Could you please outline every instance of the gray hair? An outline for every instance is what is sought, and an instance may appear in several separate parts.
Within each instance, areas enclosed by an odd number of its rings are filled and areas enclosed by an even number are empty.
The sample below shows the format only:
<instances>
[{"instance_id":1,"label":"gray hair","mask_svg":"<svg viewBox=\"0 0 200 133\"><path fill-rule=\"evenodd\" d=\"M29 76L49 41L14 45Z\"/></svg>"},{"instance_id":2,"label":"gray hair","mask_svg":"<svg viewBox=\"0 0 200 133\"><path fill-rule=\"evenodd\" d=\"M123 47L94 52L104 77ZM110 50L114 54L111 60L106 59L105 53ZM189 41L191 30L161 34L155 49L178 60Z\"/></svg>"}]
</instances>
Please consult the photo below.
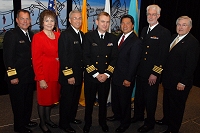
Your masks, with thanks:
<instances>
[{"instance_id":1,"label":"gray hair","mask_svg":"<svg viewBox=\"0 0 200 133\"><path fill-rule=\"evenodd\" d=\"M158 5L152 4L154 5L150 5L146 8L147 14L148 12L148 11L150 8L156 10L157 14L160 14L161 10L161 9Z\"/></svg>"},{"instance_id":2,"label":"gray hair","mask_svg":"<svg viewBox=\"0 0 200 133\"><path fill-rule=\"evenodd\" d=\"M69 18L71 18L72 14L75 13L82 13L78 10L72 10L69 14Z\"/></svg>"},{"instance_id":3,"label":"gray hair","mask_svg":"<svg viewBox=\"0 0 200 133\"><path fill-rule=\"evenodd\" d=\"M190 17L186 16L180 16L176 21L176 25L177 25L179 21L183 19L187 19L189 22L189 26L192 27L192 19Z\"/></svg>"}]
</instances>

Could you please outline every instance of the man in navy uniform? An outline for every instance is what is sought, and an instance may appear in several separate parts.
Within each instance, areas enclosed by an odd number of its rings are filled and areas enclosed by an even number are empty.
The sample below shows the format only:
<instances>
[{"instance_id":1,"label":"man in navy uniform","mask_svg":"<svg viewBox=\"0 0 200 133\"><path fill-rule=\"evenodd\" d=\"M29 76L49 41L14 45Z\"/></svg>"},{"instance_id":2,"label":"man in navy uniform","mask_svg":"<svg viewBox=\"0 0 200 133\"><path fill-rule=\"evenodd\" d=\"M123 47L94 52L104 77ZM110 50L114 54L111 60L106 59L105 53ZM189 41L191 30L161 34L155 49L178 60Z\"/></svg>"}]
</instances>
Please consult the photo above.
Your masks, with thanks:
<instances>
[{"instance_id":1,"label":"man in navy uniform","mask_svg":"<svg viewBox=\"0 0 200 133\"><path fill-rule=\"evenodd\" d=\"M22 133L31 133L32 131L26 127L33 127L37 126L37 122L31 122L30 120L32 112L33 94L34 86L35 88L34 74L32 66L31 53L31 40L33 36L33 32L32 32L28 29L30 25L31 21L30 14L28 11L24 10L20 10L17 12L17 16L16 21L18 25L16 28L7 32L6 33L4 37L3 48L3 54L4 62L7 72L6 80L7 80L10 98L13 112L14 116L14 131Z\"/></svg>"},{"instance_id":2,"label":"man in navy uniform","mask_svg":"<svg viewBox=\"0 0 200 133\"><path fill-rule=\"evenodd\" d=\"M105 12L101 12L97 17L96 23L98 27L97 30L90 32L86 33L85 37L85 41L83 47L83 57L86 70L85 71L84 78L85 100L86 104L85 111L85 125L83 129L84 133L90 132L89 131L92 124L92 118L93 106L95 101L96 95L97 92L98 94L99 110L99 124L104 132L108 132L110 130L109 129L106 123L106 119L107 107L106 107L108 95L110 87L110 80L113 73L117 57L118 52L117 45L117 41L116 36L112 34L107 32L108 29L110 25L110 16L109 14Z\"/></svg>"},{"instance_id":3,"label":"man in navy uniform","mask_svg":"<svg viewBox=\"0 0 200 133\"><path fill-rule=\"evenodd\" d=\"M70 123L76 124L80 124L82 122L79 120L75 119L78 107L78 104L80 96L83 79L83 58L82 43L84 39L84 33L79 30L82 23L82 16L80 11L76 10L72 10L69 14L69 19L70 25L66 30L62 32L59 38L58 47L58 51L60 63L60 68L59 81L61 85L61 89L60 108L60 114L59 125L64 131L72 133L76 132L70 125Z\"/></svg>"},{"instance_id":4,"label":"man in navy uniform","mask_svg":"<svg viewBox=\"0 0 200 133\"><path fill-rule=\"evenodd\" d=\"M138 69L136 81L136 88L134 104L134 116L131 121L133 123L144 120L144 112L146 108L146 110L147 116L145 120L144 125L139 128L137 132L148 132L148 131L153 129L155 124L155 114L157 103L158 88L160 80L160 75L161 75L168 51L170 36L171 36L169 31L158 23L158 18L160 17L160 13L161 9L158 5L149 5L147 8L147 20L149 24L149 26L143 28L142 32L140 37L142 41L143 49L142 56Z\"/></svg>"}]
</instances>

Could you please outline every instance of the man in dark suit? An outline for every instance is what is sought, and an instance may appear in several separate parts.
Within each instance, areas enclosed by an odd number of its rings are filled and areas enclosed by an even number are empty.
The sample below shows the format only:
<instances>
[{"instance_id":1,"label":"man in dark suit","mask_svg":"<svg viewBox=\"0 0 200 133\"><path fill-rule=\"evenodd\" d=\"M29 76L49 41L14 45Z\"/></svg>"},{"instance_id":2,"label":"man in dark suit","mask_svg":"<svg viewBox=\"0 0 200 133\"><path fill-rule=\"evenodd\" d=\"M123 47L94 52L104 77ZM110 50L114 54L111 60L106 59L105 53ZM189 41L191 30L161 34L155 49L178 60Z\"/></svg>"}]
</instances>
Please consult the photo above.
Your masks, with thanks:
<instances>
[{"instance_id":1,"label":"man in dark suit","mask_svg":"<svg viewBox=\"0 0 200 133\"><path fill-rule=\"evenodd\" d=\"M160 78L161 73L163 69L163 65L166 59L166 56L168 52L169 43L168 43L170 39L170 31L165 28L158 23L158 18L160 17L160 13L161 9L158 5L149 5L147 8L147 20L149 24L149 26L148 27L144 27L141 33L141 36L143 48L142 57L138 68L137 75L136 84L136 88L134 104L134 116L131 121L133 123L144 120L144 112L146 108L147 117L145 120L144 125L139 128L137 132L148 132L148 131L153 129L155 124L155 114L157 102L158 89Z\"/></svg>"},{"instance_id":2,"label":"man in dark suit","mask_svg":"<svg viewBox=\"0 0 200 133\"><path fill-rule=\"evenodd\" d=\"M159 124L164 124L168 125L168 129L163 133L178 133L180 128L184 112L186 101L193 84L193 76L198 60L199 55L200 47L198 40L190 33L189 33L192 27L192 19L187 16L182 16L177 19L176 24L176 28L177 34L172 37L172 40L170 45L168 57L165 65L164 68L162 80L163 85L164 89L163 104L163 112L164 116L162 120L155 121Z\"/></svg>"},{"instance_id":3,"label":"man in dark suit","mask_svg":"<svg viewBox=\"0 0 200 133\"><path fill-rule=\"evenodd\" d=\"M115 115L111 117L107 117L107 120L113 121L116 120L120 120L120 126L114 131L119 132L123 132L130 126L131 120L131 98L135 81L136 75L136 71L140 60L142 49L141 41L140 40L133 31L134 27L134 20L132 16L130 15L125 15L121 17L120 23L121 29L123 33L119 37L118 45L119 53L114 73L113 72L112 83L112 91L111 96L112 102L112 110L114 114Z\"/></svg>"},{"instance_id":4,"label":"man in dark suit","mask_svg":"<svg viewBox=\"0 0 200 133\"><path fill-rule=\"evenodd\" d=\"M106 105L107 103L107 99L110 87L110 77L112 76L114 69L117 57L118 50L117 47L117 41L116 36L112 34L107 32L108 29L110 25L110 16L109 14L105 12L101 12L97 17L96 23L98 27L97 30L90 32L86 33L85 38L85 42L83 46L84 55L83 53L84 62L86 69L84 75L85 103L86 101L85 114L85 125L83 129L84 133L90 132L89 131L92 124L92 118L93 106L95 101L96 95L97 92L98 94L99 110L99 124L104 132L108 132L109 131L108 127L106 123L106 117L107 109Z\"/></svg>"},{"instance_id":5,"label":"man in dark suit","mask_svg":"<svg viewBox=\"0 0 200 133\"><path fill-rule=\"evenodd\" d=\"M30 120L32 112L33 94L34 86L35 88L34 81L34 75L32 66L31 53L31 40L33 36L33 32L29 31L28 29L30 25L31 21L30 14L28 11L24 10L20 10L17 12L17 16L16 21L18 25L17 27L7 32L6 33L4 37L3 48L3 53L4 63L7 71L6 78L8 85L10 99L14 116L14 131L22 133L31 133L32 131L26 127L32 127L37 126L37 122L31 122Z\"/></svg>"},{"instance_id":6,"label":"man in dark suit","mask_svg":"<svg viewBox=\"0 0 200 133\"><path fill-rule=\"evenodd\" d=\"M60 68L59 81L61 85L61 89L60 108L60 115L59 126L64 130L67 132L73 133L77 132L70 126L70 123L78 124L82 123L80 122L82 121L75 119L77 111L79 99L80 96L83 79L83 64L82 60L83 56L82 47L82 43L84 40L84 36L83 32L79 30L80 27L82 23L82 17L81 12L77 10L74 10L69 13L69 21L71 25L64 31L61 34L59 38L58 49L59 58L60 62Z\"/></svg>"}]
</instances>

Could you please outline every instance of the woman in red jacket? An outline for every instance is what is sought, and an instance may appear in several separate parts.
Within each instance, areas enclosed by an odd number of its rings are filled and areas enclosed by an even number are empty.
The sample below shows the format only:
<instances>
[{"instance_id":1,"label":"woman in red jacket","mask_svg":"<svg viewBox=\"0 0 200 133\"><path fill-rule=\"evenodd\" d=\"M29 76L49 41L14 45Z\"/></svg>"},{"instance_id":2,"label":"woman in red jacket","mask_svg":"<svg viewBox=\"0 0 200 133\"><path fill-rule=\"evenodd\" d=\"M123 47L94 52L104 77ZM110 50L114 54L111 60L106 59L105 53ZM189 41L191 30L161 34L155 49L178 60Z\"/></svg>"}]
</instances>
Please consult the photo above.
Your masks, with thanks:
<instances>
[{"instance_id":1,"label":"woman in red jacket","mask_svg":"<svg viewBox=\"0 0 200 133\"><path fill-rule=\"evenodd\" d=\"M38 108L38 112L40 119L40 127L43 132L47 133L51 132L46 125L50 125L53 129L59 127L50 120L50 116L51 108L53 104L58 102L59 100L60 88L58 81L59 68L58 49L58 40L60 33L56 32L53 32L53 28L55 27L56 23L56 17L55 13L49 10L44 10L40 15L40 27L41 31L38 33L34 35L32 43L32 56L33 66L35 74L35 79L37 83L37 96Z\"/></svg>"}]
</instances>

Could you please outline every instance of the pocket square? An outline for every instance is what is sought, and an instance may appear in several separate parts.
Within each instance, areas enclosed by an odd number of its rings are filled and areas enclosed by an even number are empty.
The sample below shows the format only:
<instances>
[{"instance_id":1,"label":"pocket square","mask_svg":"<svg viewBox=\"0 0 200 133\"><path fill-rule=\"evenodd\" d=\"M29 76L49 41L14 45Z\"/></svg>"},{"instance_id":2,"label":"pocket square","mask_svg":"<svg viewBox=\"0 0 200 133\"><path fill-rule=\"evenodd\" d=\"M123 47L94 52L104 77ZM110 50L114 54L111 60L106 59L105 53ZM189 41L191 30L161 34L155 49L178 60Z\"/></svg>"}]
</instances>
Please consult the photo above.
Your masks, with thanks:
<instances>
[{"instance_id":1,"label":"pocket square","mask_svg":"<svg viewBox=\"0 0 200 133\"><path fill-rule=\"evenodd\" d=\"M92 43L92 46L99 46L95 43Z\"/></svg>"},{"instance_id":2,"label":"pocket square","mask_svg":"<svg viewBox=\"0 0 200 133\"><path fill-rule=\"evenodd\" d=\"M107 46L113 46L113 43L108 43Z\"/></svg>"},{"instance_id":3,"label":"pocket square","mask_svg":"<svg viewBox=\"0 0 200 133\"><path fill-rule=\"evenodd\" d=\"M159 39L159 38L155 36L153 36L149 38L153 39Z\"/></svg>"},{"instance_id":4,"label":"pocket square","mask_svg":"<svg viewBox=\"0 0 200 133\"><path fill-rule=\"evenodd\" d=\"M19 43L25 43L25 41L24 40L20 40Z\"/></svg>"}]
</instances>

